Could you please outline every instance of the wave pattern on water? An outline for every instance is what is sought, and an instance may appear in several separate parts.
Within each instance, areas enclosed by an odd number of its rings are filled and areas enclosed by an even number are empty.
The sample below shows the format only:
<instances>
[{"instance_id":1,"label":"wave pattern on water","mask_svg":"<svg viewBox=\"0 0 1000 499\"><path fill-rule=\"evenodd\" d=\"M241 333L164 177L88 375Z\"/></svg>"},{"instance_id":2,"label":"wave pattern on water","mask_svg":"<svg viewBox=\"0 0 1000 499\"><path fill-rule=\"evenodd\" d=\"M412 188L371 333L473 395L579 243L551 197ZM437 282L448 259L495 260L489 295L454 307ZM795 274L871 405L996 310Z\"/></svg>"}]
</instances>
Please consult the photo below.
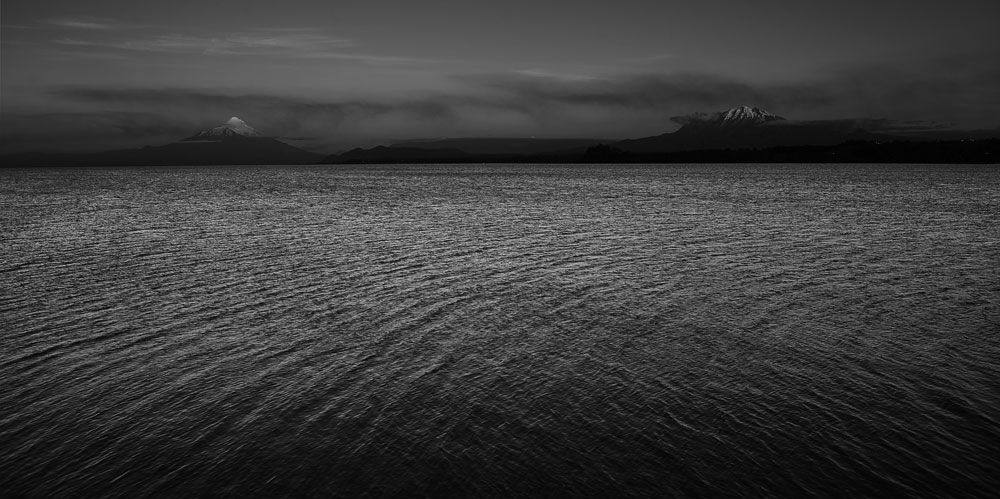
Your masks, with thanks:
<instances>
[{"instance_id":1,"label":"wave pattern on water","mask_svg":"<svg viewBox=\"0 0 1000 499\"><path fill-rule=\"evenodd\" d=\"M779 497L988 496L1000 488L1000 383L1000 175L994 167L916 166L471 166L9 170L0 172L0 342L0 495L37 497L256 496L490 496Z\"/></svg>"}]
</instances>

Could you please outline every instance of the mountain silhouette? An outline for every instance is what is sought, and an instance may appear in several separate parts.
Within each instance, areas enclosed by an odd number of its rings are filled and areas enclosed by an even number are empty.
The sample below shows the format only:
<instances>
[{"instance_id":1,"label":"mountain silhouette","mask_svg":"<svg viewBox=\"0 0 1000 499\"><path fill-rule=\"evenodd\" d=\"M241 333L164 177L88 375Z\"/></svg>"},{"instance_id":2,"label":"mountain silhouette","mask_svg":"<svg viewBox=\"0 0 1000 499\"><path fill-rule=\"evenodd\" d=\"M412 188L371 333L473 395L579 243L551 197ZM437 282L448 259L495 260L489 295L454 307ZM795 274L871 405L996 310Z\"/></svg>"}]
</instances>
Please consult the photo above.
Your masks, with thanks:
<instances>
[{"instance_id":1,"label":"mountain silhouette","mask_svg":"<svg viewBox=\"0 0 1000 499\"><path fill-rule=\"evenodd\" d=\"M636 154L642 156L693 151L722 150L748 150L781 147L831 147L850 142L898 142L918 140L960 140L964 138L984 138L992 136L979 133L969 136L953 130L951 134L932 131L923 136L897 135L869 130L866 126L875 128L890 120L838 120L804 121L790 120L758 107L738 106L721 112L692 114L671 119L682 126L676 131L655 136L617 141L603 141L591 139L460 138L406 141L369 149L358 149L325 158L324 163L435 162L485 161L490 162L571 162L574 158L590 160L604 158L612 162L618 159L633 160Z\"/></svg>"},{"instance_id":2,"label":"mountain silhouette","mask_svg":"<svg viewBox=\"0 0 1000 499\"><path fill-rule=\"evenodd\" d=\"M322 162L329 163L394 163L404 161L419 161L424 163L439 162L459 162L475 160L477 156L458 149L433 149L377 146L369 149L356 148L343 153L326 157Z\"/></svg>"},{"instance_id":3,"label":"mountain silhouette","mask_svg":"<svg viewBox=\"0 0 1000 499\"><path fill-rule=\"evenodd\" d=\"M571 138L555 139L483 137L481 138L453 138L418 140L412 140L394 143L389 147L396 148L433 149L455 149L471 154L482 155L543 154L557 154L572 150L578 150L605 142L608 140L581 138Z\"/></svg>"},{"instance_id":4,"label":"mountain silhouette","mask_svg":"<svg viewBox=\"0 0 1000 499\"><path fill-rule=\"evenodd\" d=\"M184 141L207 140L219 140L224 138L237 137L259 137L262 135L238 117L231 117L225 124L209 129L203 130L195 135L182 140Z\"/></svg>"},{"instance_id":5,"label":"mountain silhouette","mask_svg":"<svg viewBox=\"0 0 1000 499\"><path fill-rule=\"evenodd\" d=\"M238 117L233 117L221 125L205 129L178 141L164 145L88 154L23 154L0 157L0 165L8 167L31 166L160 166L183 165L266 165L364 163L543 163L808 162L909 162L995 163L1000 157L996 130L959 130L918 121L902 122L881 119L802 121L790 120L757 107L739 106L722 112L693 114L671 118L681 128L671 133L629 140L502 138L451 138L405 141L367 149L357 148L344 153L326 156L303 150L262 134Z\"/></svg>"},{"instance_id":6,"label":"mountain silhouette","mask_svg":"<svg viewBox=\"0 0 1000 499\"><path fill-rule=\"evenodd\" d=\"M605 140L569 138L564 139L504 138L453 138L412 140L394 143L389 146L379 146L368 149L356 149L340 154L328 156L324 159L324 163L373 163L382 162L393 163L413 161L418 162L434 162L489 161L493 162L510 161L517 161L524 158L545 158L562 157L582 154L589 147L609 142Z\"/></svg>"},{"instance_id":7,"label":"mountain silhouette","mask_svg":"<svg viewBox=\"0 0 1000 499\"><path fill-rule=\"evenodd\" d=\"M633 153L656 153L711 149L738 149L789 146L830 146L849 141L864 140L882 141L903 140L901 137L867 131L851 120L805 121L791 121L756 107L743 106L711 114L701 113L673 118L673 121L682 125L677 131L644 138L624 140L611 144L614 148Z\"/></svg>"},{"instance_id":8,"label":"mountain silhouette","mask_svg":"<svg viewBox=\"0 0 1000 499\"><path fill-rule=\"evenodd\" d=\"M5 158L4 163L11 166L135 166L210 165L283 165L316 163L323 159L322 155L300 149L270 137L265 137L236 116L222 125L204 130L179 141L159 146L148 146L138 149L115 150L88 154L28 154Z\"/></svg>"},{"instance_id":9,"label":"mountain silhouette","mask_svg":"<svg viewBox=\"0 0 1000 499\"><path fill-rule=\"evenodd\" d=\"M676 117L672 120L686 126L689 130L698 129L709 129L717 131L760 125L776 121L786 121L786 119L759 108L747 106L739 106L725 111L712 114L701 113L680 117Z\"/></svg>"},{"instance_id":10,"label":"mountain silhouette","mask_svg":"<svg viewBox=\"0 0 1000 499\"><path fill-rule=\"evenodd\" d=\"M742 106L715 113L699 113L671 118L682 127L674 132L643 138L618 141L600 141L589 139L455 138L407 141L368 149L355 149L342 154L325 157L323 163L452 163L475 162L504 163L604 163L823 162L990 163L998 159L996 131L983 130L973 131L929 127L927 122L896 122L880 119L853 119L810 121L790 120L757 107ZM889 134L878 130L894 130Z\"/></svg>"}]
</instances>

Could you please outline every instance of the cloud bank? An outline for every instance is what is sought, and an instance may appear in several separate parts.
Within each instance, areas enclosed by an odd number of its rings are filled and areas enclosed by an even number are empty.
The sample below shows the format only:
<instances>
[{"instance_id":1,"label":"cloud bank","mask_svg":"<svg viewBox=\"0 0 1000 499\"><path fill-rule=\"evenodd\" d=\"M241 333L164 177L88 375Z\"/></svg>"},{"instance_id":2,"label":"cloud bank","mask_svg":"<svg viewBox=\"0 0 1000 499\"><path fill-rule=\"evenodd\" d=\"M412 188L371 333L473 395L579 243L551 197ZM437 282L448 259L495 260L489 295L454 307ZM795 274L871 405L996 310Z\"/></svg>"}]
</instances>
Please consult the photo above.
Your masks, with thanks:
<instances>
[{"instance_id":1,"label":"cloud bank","mask_svg":"<svg viewBox=\"0 0 1000 499\"><path fill-rule=\"evenodd\" d=\"M992 60L939 60L929 67L858 67L835 71L813 81L756 83L710 74L641 74L569 79L539 71L452 75L454 89L406 96L370 96L362 98L309 98L265 93L243 93L187 88L125 88L61 87L42 89L48 100L75 110L71 113L23 113L5 116L0 138L0 150L8 152L50 145L64 149L86 145L92 150L169 142L222 122L230 116L239 116L265 133L320 152L330 152L412 138L472 136L514 136L620 138L648 136L673 131L683 120L670 118L702 112L715 112L739 105L755 105L792 120L846 119L882 129L940 127L952 122L968 127L995 128L998 124L992 110L1000 109L1000 63ZM228 50L284 50L289 39L308 46L310 39L295 36L273 44L250 42Z\"/></svg>"}]
</instances>

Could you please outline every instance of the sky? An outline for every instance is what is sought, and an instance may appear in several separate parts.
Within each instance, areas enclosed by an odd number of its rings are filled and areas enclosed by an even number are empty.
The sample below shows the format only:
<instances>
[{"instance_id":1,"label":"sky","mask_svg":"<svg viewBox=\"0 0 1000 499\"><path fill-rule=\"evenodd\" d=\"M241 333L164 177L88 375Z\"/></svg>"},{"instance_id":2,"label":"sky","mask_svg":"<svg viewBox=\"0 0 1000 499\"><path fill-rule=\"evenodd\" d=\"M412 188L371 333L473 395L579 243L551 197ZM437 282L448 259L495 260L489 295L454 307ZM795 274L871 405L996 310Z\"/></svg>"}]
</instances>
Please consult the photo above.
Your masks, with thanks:
<instances>
[{"instance_id":1,"label":"sky","mask_svg":"<svg viewBox=\"0 0 1000 499\"><path fill-rule=\"evenodd\" d=\"M317 152L334 152L416 138L460 137L633 138L675 131L672 117L751 104L790 119L884 119L930 126L1000 129L1000 3L995 0L827 1L516 0L447 2L440 0L298 0L274 1L2 0L0 7L0 153L36 151L91 151L169 143L238 116L262 133Z\"/></svg>"}]
</instances>

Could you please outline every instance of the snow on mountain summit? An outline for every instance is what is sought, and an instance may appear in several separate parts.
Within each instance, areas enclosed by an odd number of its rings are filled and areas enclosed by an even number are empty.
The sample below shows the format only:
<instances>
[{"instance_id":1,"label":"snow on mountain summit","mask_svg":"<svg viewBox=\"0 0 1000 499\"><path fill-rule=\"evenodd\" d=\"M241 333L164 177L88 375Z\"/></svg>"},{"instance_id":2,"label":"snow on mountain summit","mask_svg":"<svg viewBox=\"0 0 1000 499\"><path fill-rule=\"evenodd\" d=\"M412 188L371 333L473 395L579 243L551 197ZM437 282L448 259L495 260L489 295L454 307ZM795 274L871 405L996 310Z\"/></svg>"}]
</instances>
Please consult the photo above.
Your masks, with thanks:
<instances>
[{"instance_id":1,"label":"snow on mountain summit","mask_svg":"<svg viewBox=\"0 0 1000 499\"><path fill-rule=\"evenodd\" d=\"M784 119L760 108L747 106L742 106L729 109L730 110L718 114L720 115L718 119L724 122L747 124L751 123L756 124Z\"/></svg>"},{"instance_id":2,"label":"snow on mountain summit","mask_svg":"<svg viewBox=\"0 0 1000 499\"><path fill-rule=\"evenodd\" d=\"M231 117L223 127L228 128L242 135L249 136L259 136L260 134L254 129L245 123L244 121L237 117Z\"/></svg>"},{"instance_id":3,"label":"snow on mountain summit","mask_svg":"<svg viewBox=\"0 0 1000 499\"><path fill-rule=\"evenodd\" d=\"M238 136L245 137L259 137L262 135L238 117L232 117L225 124L209 129L203 130L191 137L184 140L217 140L228 137L234 137Z\"/></svg>"},{"instance_id":4,"label":"snow on mountain summit","mask_svg":"<svg viewBox=\"0 0 1000 499\"><path fill-rule=\"evenodd\" d=\"M702 130L741 128L747 126L754 126L764 124L769 122L785 120L785 118L778 116L757 107L745 106L738 106L725 111L713 113L697 113L670 118L671 120L689 129Z\"/></svg>"}]
</instances>

